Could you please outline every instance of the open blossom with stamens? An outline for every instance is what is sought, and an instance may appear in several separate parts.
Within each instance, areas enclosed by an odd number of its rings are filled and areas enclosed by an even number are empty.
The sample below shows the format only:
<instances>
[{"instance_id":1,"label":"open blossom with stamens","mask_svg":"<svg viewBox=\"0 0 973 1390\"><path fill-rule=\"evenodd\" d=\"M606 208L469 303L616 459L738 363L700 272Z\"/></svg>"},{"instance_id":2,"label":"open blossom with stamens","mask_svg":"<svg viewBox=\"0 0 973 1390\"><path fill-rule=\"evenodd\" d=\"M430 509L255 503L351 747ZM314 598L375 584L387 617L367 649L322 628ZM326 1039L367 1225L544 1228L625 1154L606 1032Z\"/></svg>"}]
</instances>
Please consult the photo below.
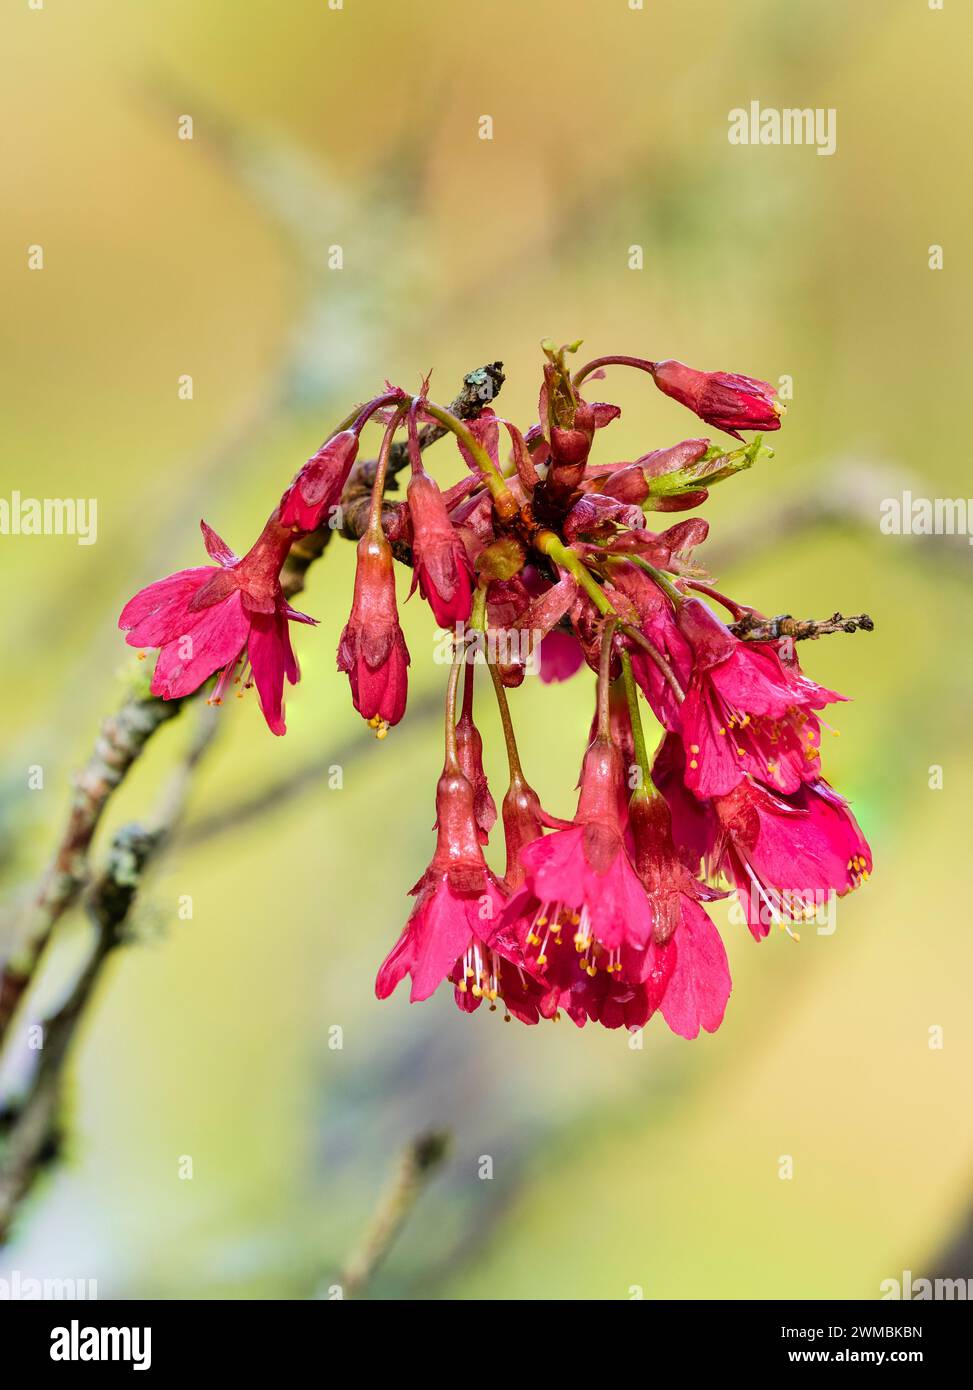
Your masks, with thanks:
<instances>
[{"instance_id":1,"label":"open blossom with stamens","mask_svg":"<svg viewBox=\"0 0 973 1390\"><path fill-rule=\"evenodd\" d=\"M341 635L337 656L338 668L348 674L355 707L366 720L379 720L390 726L399 723L405 711L407 696L407 670L410 658L398 620L392 551L383 536L366 532L359 543L353 603L349 619Z\"/></svg>"},{"instance_id":2,"label":"open blossom with stamens","mask_svg":"<svg viewBox=\"0 0 973 1390\"><path fill-rule=\"evenodd\" d=\"M189 695L219 670L222 674L211 698L219 704L236 676L256 685L262 711L272 733L284 735L283 690L285 677L293 685L300 676L289 638L289 621L316 622L291 608L283 597L279 576L294 537L273 514L252 549L240 560L205 522L200 522L206 548L217 564L180 571L143 589L126 604L118 620L129 646L160 649L151 685L152 695L171 700ZM248 662L252 677L244 677Z\"/></svg>"},{"instance_id":3,"label":"open blossom with stamens","mask_svg":"<svg viewBox=\"0 0 973 1390\"><path fill-rule=\"evenodd\" d=\"M847 804L822 778L803 786L794 796L778 796L747 778L728 795L716 798L713 803L720 827L713 866L735 887L752 933L758 940L767 935L771 925L798 922L818 908L832 891L841 896L857 887L872 871L872 852Z\"/></svg>"},{"instance_id":4,"label":"open blossom with stamens","mask_svg":"<svg viewBox=\"0 0 973 1390\"><path fill-rule=\"evenodd\" d=\"M524 969L519 950L511 935L497 930L497 922L505 901L503 889L485 863L480 845L471 784L457 767L446 764L437 789L437 846L430 865L412 890L417 900L406 927L377 974L376 996L386 999L407 974L411 977L411 1002L425 1000L447 979L453 983L457 1005L467 1012L475 1010L485 998L493 1010L499 997L509 1013L526 1023L536 1023L542 990Z\"/></svg>"},{"instance_id":5,"label":"open blossom with stamens","mask_svg":"<svg viewBox=\"0 0 973 1390\"><path fill-rule=\"evenodd\" d=\"M607 957L596 942L584 949L581 933L586 909L572 910L562 902L541 904L528 886L524 894L512 896L509 910L501 919L498 930L505 941L518 943L524 964L541 988L537 1006L541 1018L556 1018L563 1010L580 1027L590 1020L610 1029L642 1027L660 1005L675 965L675 946L650 941L644 952L635 954L635 976L626 976L616 955ZM569 833L576 828L545 813L536 794L519 773L514 775L502 808L507 852L506 887L510 892L527 884L529 872L523 855L528 846L542 843L544 828Z\"/></svg>"},{"instance_id":6,"label":"open blossom with stamens","mask_svg":"<svg viewBox=\"0 0 973 1390\"><path fill-rule=\"evenodd\" d=\"M586 984L601 971L625 979L627 986L661 982L663 972L652 939L653 919L646 894L626 850L619 813L619 788L624 776L619 750L608 739L596 738L585 755L575 824L539 838L521 851L520 862L525 872L524 882L501 916L500 928L512 930L522 949L527 968L549 988L546 1012L552 1013L562 1002L577 1022L596 1015L586 1009L591 1002L596 1012L602 991Z\"/></svg>"},{"instance_id":7,"label":"open blossom with stamens","mask_svg":"<svg viewBox=\"0 0 973 1390\"><path fill-rule=\"evenodd\" d=\"M773 387L767 382L739 374L720 372L701 372L675 360L666 360L652 364L652 374L658 388L687 407L706 422L739 439L741 429L765 431L779 430L781 409L777 402Z\"/></svg>"},{"instance_id":8,"label":"open blossom with stamens","mask_svg":"<svg viewBox=\"0 0 973 1390\"><path fill-rule=\"evenodd\" d=\"M697 598L680 603L675 619L693 651L693 670L679 714L682 739L686 750L686 784L699 798L728 794L748 774L787 794L796 791L801 784L820 775L820 724L813 711L844 697L813 682L792 667L785 668L770 646L741 641Z\"/></svg>"}]
</instances>

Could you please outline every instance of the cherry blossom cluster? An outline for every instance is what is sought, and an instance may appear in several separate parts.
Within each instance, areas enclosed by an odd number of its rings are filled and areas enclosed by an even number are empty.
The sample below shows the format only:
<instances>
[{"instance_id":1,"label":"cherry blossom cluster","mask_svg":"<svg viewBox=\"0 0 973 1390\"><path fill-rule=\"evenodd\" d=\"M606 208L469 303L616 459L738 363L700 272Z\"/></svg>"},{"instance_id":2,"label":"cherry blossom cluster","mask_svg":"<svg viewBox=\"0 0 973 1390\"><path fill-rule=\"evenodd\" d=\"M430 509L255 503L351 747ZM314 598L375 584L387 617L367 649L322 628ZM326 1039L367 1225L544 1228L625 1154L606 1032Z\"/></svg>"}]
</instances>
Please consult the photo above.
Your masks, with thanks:
<instances>
[{"instance_id":1,"label":"cherry blossom cluster","mask_svg":"<svg viewBox=\"0 0 973 1390\"><path fill-rule=\"evenodd\" d=\"M466 422L430 399L427 380L415 394L393 386L353 410L293 478L251 549L241 559L203 522L203 541L213 564L183 570L136 593L118 619L132 647L160 649L150 689L159 699L183 698L212 681L211 702L253 686L270 731L284 734L283 691L299 677L289 624L315 622L288 604L280 576L293 546L310 533L347 526L344 501L364 477L372 487L360 528L353 599L336 655L356 708L382 738L406 713L409 657L398 616L394 563L403 562L451 647L445 707L445 761L436 792L437 844L404 930L378 973L375 992L383 999L408 975L414 1002L447 983L464 1012L485 1004L527 1024L568 1015L575 1023L637 1029L658 1011L673 1032L690 1039L721 1024L731 987L725 948L706 906L735 892L754 938L801 921L830 895L848 893L869 876L872 854L848 805L821 774L822 709L844 698L803 675L792 644L746 638L760 614L715 589L693 553L709 532L706 520L693 515L657 531L647 525L648 514L690 511L706 502L709 489L767 454L762 436L780 427L780 408L768 383L736 374L697 371L678 362L609 355L570 370L577 343L559 349L547 341L537 422L524 431L486 404ZM567 680L586 667L595 673L595 712L582 756L577 809L570 821L547 813L524 774L506 694L537 669L543 682ZM581 394L617 364L649 373L658 388L736 442L728 448L694 437L623 463L592 460L619 408ZM493 688L506 743L509 783L499 814L486 779L473 695L484 680ZM423 430L453 435L464 472L444 491L423 467ZM411 473L404 501L389 500L390 454L401 430ZM358 462L360 435L370 421L384 427L376 461ZM505 841L504 875L491 869L483 852L498 821ZM650 753L643 721L650 713L659 730Z\"/></svg>"}]
</instances>

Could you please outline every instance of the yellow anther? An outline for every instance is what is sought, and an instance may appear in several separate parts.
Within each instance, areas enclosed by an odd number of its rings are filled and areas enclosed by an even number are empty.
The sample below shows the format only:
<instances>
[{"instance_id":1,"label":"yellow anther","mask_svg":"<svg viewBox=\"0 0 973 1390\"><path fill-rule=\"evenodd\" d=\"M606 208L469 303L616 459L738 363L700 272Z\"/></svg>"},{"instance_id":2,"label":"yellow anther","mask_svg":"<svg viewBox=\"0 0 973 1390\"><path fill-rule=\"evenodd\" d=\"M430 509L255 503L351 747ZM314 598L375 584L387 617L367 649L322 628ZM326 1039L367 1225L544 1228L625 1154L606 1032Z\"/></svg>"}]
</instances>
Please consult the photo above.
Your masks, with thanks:
<instances>
[{"instance_id":1,"label":"yellow anther","mask_svg":"<svg viewBox=\"0 0 973 1390\"><path fill-rule=\"evenodd\" d=\"M695 758L691 760L689 765L691 769L695 770L699 766L697 761Z\"/></svg>"}]
</instances>

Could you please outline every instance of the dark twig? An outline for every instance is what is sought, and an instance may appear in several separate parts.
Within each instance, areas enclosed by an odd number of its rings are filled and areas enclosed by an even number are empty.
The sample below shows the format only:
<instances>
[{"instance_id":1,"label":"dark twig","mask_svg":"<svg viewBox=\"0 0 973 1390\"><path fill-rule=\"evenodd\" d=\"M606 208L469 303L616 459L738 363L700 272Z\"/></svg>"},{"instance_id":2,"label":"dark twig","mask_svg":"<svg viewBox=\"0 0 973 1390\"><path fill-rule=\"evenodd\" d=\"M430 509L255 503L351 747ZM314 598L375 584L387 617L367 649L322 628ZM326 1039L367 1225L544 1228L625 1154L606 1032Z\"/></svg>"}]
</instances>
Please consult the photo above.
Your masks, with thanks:
<instances>
[{"instance_id":1,"label":"dark twig","mask_svg":"<svg viewBox=\"0 0 973 1390\"><path fill-rule=\"evenodd\" d=\"M355 466L345 488L341 503L342 533L348 539L359 539L364 533L375 474L375 460L364 460ZM502 388L505 379L501 362L494 362L466 375L461 391L448 407L452 414L463 420L474 419L489 405ZM408 462L407 441L401 441L391 447L386 482L392 481ZM439 423L428 423L419 432L420 448L425 449L447 432Z\"/></svg>"},{"instance_id":2,"label":"dark twig","mask_svg":"<svg viewBox=\"0 0 973 1390\"><path fill-rule=\"evenodd\" d=\"M387 1186L380 1197L371 1219L359 1243L349 1257L337 1282L344 1299L362 1296L388 1254L430 1178L446 1159L451 1137L444 1132L428 1131L418 1136L408 1144L399 1160Z\"/></svg>"},{"instance_id":3,"label":"dark twig","mask_svg":"<svg viewBox=\"0 0 973 1390\"><path fill-rule=\"evenodd\" d=\"M768 642L786 639L795 641L814 640L821 636L839 632L852 633L860 630L871 632L874 628L873 618L865 614L844 617L841 613L835 613L830 619L816 620L798 620L789 615L766 618L754 613L747 613L728 626L738 637L757 642Z\"/></svg>"},{"instance_id":4,"label":"dark twig","mask_svg":"<svg viewBox=\"0 0 973 1390\"><path fill-rule=\"evenodd\" d=\"M127 697L117 713L104 721L90 759L75 779L75 788L68 819L53 858L19 933L20 937L0 976L0 1041L1 1045L13 1016L36 971L37 965L58 920L72 905L88 880L88 852L106 805L155 731L179 712L183 701L166 702L135 692Z\"/></svg>"}]
</instances>

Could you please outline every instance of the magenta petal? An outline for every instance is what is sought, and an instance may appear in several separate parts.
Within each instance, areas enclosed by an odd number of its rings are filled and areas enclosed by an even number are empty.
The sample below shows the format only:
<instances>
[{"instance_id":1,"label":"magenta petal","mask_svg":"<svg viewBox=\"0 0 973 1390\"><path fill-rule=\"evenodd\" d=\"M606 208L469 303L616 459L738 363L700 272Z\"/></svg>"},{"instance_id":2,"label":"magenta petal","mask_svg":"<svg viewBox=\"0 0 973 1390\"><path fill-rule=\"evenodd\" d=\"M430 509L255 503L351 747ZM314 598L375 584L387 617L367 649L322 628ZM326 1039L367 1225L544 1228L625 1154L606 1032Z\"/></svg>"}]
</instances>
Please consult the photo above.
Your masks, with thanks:
<instances>
[{"instance_id":1,"label":"magenta petal","mask_svg":"<svg viewBox=\"0 0 973 1390\"><path fill-rule=\"evenodd\" d=\"M450 890L447 879L443 876L424 904L417 909L416 957L412 971L411 1002L418 1002L429 997L449 974L456 962L465 952L470 942L471 933L466 911L466 903Z\"/></svg>"},{"instance_id":2,"label":"magenta petal","mask_svg":"<svg viewBox=\"0 0 973 1390\"><path fill-rule=\"evenodd\" d=\"M188 604L204 583L218 572L210 565L183 570L151 584L137 593L124 607L118 619L119 629L128 630L127 643L135 647L149 647L160 646L186 630L186 625L196 621L187 617Z\"/></svg>"},{"instance_id":3,"label":"magenta petal","mask_svg":"<svg viewBox=\"0 0 973 1390\"><path fill-rule=\"evenodd\" d=\"M386 999L413 967L415 959L415 929L413 925L414 916L402 933L380 968L375 982L375 994L380 999Z\"/></svg>"},{"instance_id":4,"label":"magenta petal","mask_svg":"<svg viewBox=\"0 0 973 1390\"><path fill-rule=\"evenodd\" d=\"M152 694L165 699L179 698L193 692L212 674L240 656L249 636L250 625L243 610L239 591L234 591L224 602L202 611L190 630L167 642L160 651L151 686Z\"/></svg>"},{"instance_id":5,"label":"magenta petal","mask_svg":"<svg viewBox=\"0 0 973 1390\"><path fill-rule=\"evenodd\" d=\"M534 892L541 901L561 901L574 908L584 901L585 877L584 839L585 831L584 826L573 826L570 830L556 831L529 844L521 853L521 862L533 879Z\"/></svg>"},{"instance_id":6,"label":"magenta petal","mask_svg":"<svg viewBox=\"0 0 973 1390\"><path fill-rule=\"evenodd\" d=\"M222 566L226 567L239 563L239 558L226 543L205 521L201 519L200 526L207 553Z\"/></svg>"},{"instance_id":7,"label":"magenta petal","mask_svg":"<svg viewBox=\"0 0 973 1390\"><path fill-rule=\"evenodd\" d=\"M584 654L580 644L574 634L555 629L543 638L540 644L540 676L543 683L559 682L569 679L584 665Z\"/></svg>"},{"instance_id":8,"label":"magenta petal","mask_svg":"<svg viewBox=\"0 0 973 1390\"><path fill-rule=\"evenodd\" d=\"M269 616L261 614L252 615L248 652L254 679L264 717L271 732L279 736L287 732L282 711L283 689L285 672L296 669L287 629L287 620L281 612ZM295 674L290 683L297 681Z\"/></svg>"},{"instance_id":9,"label":"magenta petal","mask_svg":"<svg viewBox=\"0 0 973 1390\"><path fill-rule=\"evenodd\" d=\"M295 609L285 602L284 605L284 612L289 620L298 622L309 625L318 625L319 620Z\"/></svg>"},{"instance_id":10,"label":"magenta petal","mask_svg":"<svg viewBox=\"0 0 973 1390\"><path fill-rule=\"evenodd\" d=\"M683 896L681 921L675 936L676 952L675 966L661 1002L662 1015L674 1033L688 1039L697 1037L701 1027L711 1033L720 1026L731 990L731 981L725 949L719 933L703 909L691 899Z\"/></svg>"},{"instance_id":11,"label":"magenta petal","mask_svg":"<svg viewBox=\"0 0 973 1390\"><path fill-rule=\"evenodd\" d=\"M606 874L589 876L587 897L593 934L608 950L616 949L623 944L641 946L647 944L652 937L653 923L652 911L643 885L622 848Z\"/></svg>"}]
</instances>

